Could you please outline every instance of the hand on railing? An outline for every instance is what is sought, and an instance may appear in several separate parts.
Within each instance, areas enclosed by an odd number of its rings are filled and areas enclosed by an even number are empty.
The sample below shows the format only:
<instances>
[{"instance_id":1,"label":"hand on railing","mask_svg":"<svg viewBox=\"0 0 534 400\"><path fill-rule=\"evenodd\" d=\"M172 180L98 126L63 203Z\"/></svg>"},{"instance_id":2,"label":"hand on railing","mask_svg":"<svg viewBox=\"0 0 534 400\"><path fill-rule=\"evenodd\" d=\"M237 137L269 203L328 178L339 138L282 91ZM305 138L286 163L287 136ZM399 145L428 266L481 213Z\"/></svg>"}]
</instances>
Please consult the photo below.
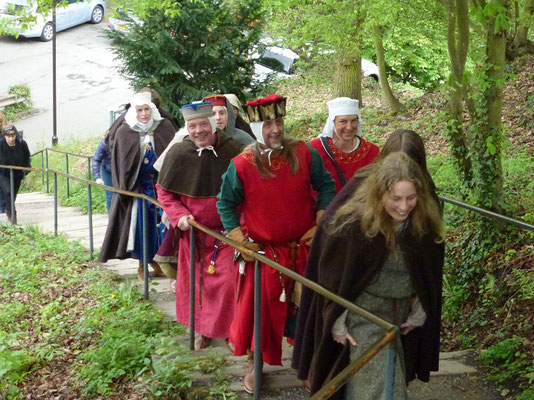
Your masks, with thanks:
<instances>
[{"instance_id":1,"label":"hand on railing","mask_svg":"<svg viewBox=\"0 0 534 400\"><path fill-rule=\"evenodd\" d=\"M335 341L343 345L345 345L347 341L351 344L351 345L356 346L356 342L354 338L348 333L347 333L343 335L338 335L332 334L334 341Z\"/></svg>"},{"instance_id":2,"label":"hand on railing","mask_svg":"<svg viewBox=\"0 0 534 400\"><path fill-rule=\"evenodd\" d=\"M246 249L254 252L258 252L262 248L257 244L250 241L244 236L242 232L241 227L237 227L230 231L227 235L228 238L236 242L242 246ZM246 261L254 261L254 259L246 254L246 252L241 252L242 258Z\"/></svg>"},{"instance_id":3,"label":"hand on railing","mask_svg":"<svg viewBox=\"0 0 534 400\"><path fill-rule=\"evenodd\" d=\"M189 230L191 227L191 225L189 223L189 219L194 220L194 219L193 215L187 215L182 217L181 217L178 223L178 228L183 231Z\"/></svg>"},{"instance_id":4,"label":"hand on railing","mask_svg":"<svg viewBox=\"0 0 534 400\"><path fill-rule=\"evenodd\" d=\"M104 179L99 178L95 180L95 183L103 185L105 184L103 180Z\"/></svg>"}]
</instances>

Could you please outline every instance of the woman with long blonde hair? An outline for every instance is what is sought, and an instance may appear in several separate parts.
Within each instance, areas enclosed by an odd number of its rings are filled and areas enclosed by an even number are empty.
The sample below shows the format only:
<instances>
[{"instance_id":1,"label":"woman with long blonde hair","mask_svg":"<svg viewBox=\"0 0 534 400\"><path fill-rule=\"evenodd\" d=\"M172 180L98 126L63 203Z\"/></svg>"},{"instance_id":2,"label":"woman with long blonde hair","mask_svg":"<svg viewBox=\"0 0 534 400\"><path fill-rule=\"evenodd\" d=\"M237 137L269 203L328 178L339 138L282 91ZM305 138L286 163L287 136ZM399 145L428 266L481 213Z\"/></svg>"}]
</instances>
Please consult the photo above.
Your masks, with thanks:
<instances>
[{"instance_id":1,"label":"woman with long blonde hair","mask_svg":"<svg viewBox=\"0 0 534 400\"><path fill-rule=\"evenodd\" d=\"M349 381L345 388L337 393L337 398L377 400L383 398L388 351L393 351L396 357L394 399L406 399L406 382L416 377L427 382L430 370L437 370L439 359L439 336L441 305L441 283L444 252L443 231L439 207L431 185L421 168L412 158L403 152L396 152L384 157L367 171L367 177L345 204L338 209L330 220L326 221L326 237L318 258L318 282L329 290L390 322L399 326L402 336L396 339L390 347L377 355ZM319 295L314 295L309 309L316 317L308 335L313 336L313 354L308 375L311 392L315 393L329 380L360 355L385 333L381 328Z\"/></svg>"}]
</instances>

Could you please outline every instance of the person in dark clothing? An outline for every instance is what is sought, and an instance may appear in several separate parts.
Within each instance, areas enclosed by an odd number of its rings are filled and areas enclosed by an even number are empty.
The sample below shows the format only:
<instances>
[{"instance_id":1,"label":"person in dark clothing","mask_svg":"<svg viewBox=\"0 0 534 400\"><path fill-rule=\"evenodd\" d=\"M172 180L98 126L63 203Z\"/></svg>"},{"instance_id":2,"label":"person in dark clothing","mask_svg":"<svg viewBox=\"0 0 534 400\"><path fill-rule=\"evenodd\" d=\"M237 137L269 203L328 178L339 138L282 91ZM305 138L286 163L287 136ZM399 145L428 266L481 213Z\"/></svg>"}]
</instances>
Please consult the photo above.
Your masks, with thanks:
<instances>
[{"instance_id":1,"label":"person in dark clothing","mask_svg":"<svg viewBox=\"0 0 534 400\"><path fill-rule=\"evenodd\" d=\"M402 337L402 344L404 349L405 369L405 378L407 382L417 378L423 381L428 381L430 370L437 370L439 358L439 346L435 345L432 350L422 357L423 347L419 345L424 342L426 336L426 343L439 343L439 320L433 319L426 322L422 327L415 330L408 335ZM314 326L321 317L317 316L312 300L315 305L314 292L307 288L303 288L297 327L295 348L293 354L292 367L296 369L299 379L306 380L305 385L309 387L310 367L314 353ZM329 236L327 230L327 222L331 220L336 213L355 193L372 171L374 165L370 165L359 170L355 177L351 178L330 204L319 224L311 248L306 273L307 278L317 282L319 278L319 266L323 251ZM402 152L406 154L419 165L425 181L431 191L431 197L435 204L439 206L438 198L435 192L435 186L426 166L426 158L424 144L419 135L413 131L407 130L397 130L391 135L381 151L378 163L391 153ZM348 363L348 350L342 354L338 353L340 363L333 370L337 372ZM436 284L436 291L440 290L440 284ZM437 282L441 278L435 277Z\"/></svg>"},{"instance_id":2,"label":"person in dark clothing","mask_svg":"<svg viewBox=\"0 0 534 400\"><path fill-rule=\"evenodd\" d=\"M169 121L161 117L156 107L151 101L150 93L136 93L131 100L132 106L127 113L124 122L117 131L112 152L112 172L113 186L119 189L142 193L152 198L156 198L155 184L157 180L157 172L153 167L154 163L172 139L175 132L174 128ZM110 209L107 230L98 259L101 263L111 259L135 258L141 260L138 270L138 277L140 281L144 280L143 260L145 253L143 238L145 232L143 214L143 204L141 199L135 199L126 195L116 194L113 198ZM164 276L158 264L152 261L161 243L161 237L158 227L158 211L153 203L149 203L146 208L146 253L147 259L158 276Z\"/></svg>"},{"instance_id":3,"label":"person in dark clothing","mask_svg":"<svg viewBox=\"0 0 534 400\"><path fill-rule=\"evenodd\" d=\"M112 182L111 161L111 152L108 145L106 143L106 138L105 136L98 145L92 160L92 169L95 182L100 184L104 184L108 186L113 186ZM106 196L106 207L109 212L112 199L113 192L106 190L105 194ZM109 134L109 130L106 134L106 136Z\"/></svg>"},{"instance_id":4,"label":"person in dark clothing","mask_svg":"<svg viewBox=\"0 0 534 400\"><path fill-rule=\"evenodd\" d=\"M15 126L11 124L8 124L2 128L3 138L0 142L0 164L27 167L31 167L29 147L26 142L18 136L18 132ZM10 176L10 169L2 168L0 171L0 191L3 196L4 205L0 204L0 208L5 208L0 212L6 212L9 222L16 223L16 210L11 208L11 201L12 195L14 203L22 181L27 172L20 170L13 170L14 186L13 194L11 191Z\"/></svg>"}]
</instances>

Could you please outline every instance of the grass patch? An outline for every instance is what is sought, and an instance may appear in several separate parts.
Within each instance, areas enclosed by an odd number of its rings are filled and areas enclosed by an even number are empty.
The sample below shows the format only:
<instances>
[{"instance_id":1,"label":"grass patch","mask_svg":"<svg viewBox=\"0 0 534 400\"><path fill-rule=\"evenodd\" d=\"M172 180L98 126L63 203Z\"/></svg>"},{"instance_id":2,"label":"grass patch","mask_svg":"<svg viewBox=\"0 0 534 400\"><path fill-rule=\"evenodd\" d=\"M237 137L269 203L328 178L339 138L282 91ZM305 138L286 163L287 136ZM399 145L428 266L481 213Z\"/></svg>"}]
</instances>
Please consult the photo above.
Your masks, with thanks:
<instances>
[{"instance_id":1,"label":"grass patch","mask_svg":"<svg viewBox=\"0 0 534 400\"><path fill-rule=\"evenodd\" d=\"M89 398L184 398L213 399L233 396L226 389L228 384L220 371L224 361L221 357L209 356L197 358L177 343L177 337L184 333L184 328L174 322L167 321L151 302L144 301L135 285L118 280L114 274L105 271L88 261L88 252L78 243L69 242L65 237L42 234L36 229L0 224L0 398L11 399L25 398L30 395L36 398L51 398L55 392L68 399ZM213 374L215 383L208 388L195 385L195 373ZM189 392L205 394L189 398Z\"/></svg>"}]
</instances>

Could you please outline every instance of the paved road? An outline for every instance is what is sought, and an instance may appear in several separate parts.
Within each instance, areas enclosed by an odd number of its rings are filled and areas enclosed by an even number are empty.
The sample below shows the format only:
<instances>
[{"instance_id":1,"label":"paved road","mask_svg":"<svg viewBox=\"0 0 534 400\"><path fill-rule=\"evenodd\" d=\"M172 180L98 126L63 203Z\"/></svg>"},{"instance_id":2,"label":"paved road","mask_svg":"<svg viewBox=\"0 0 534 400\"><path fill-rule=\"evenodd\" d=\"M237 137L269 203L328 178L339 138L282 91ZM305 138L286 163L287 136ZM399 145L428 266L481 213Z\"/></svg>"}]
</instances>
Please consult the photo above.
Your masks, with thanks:
<instances>
[{"instance_id":1,"label":"paved road","mask_svg":"<svg viewBox=\"0 0 534 400\"><path fill-rule=\"evenodd\" d=\"M109 108L127 101L132 93L127 81L118 72L119 62L114 59L109 40L103 34L107 24L107 18L99 25L85 24L57 33L57 61L58 137L60 143L70 137L86 138L103 135L109 124ZM32 152L42 148L43 144L50 145L53 131L52 112L52 42L42 42L36 39L29 39L0 36L0 94L6 94L10 85L25 84L30 87L37 114L17 122L16 126L24 131L24 136Z\"/></svg>"}]
</instances>

